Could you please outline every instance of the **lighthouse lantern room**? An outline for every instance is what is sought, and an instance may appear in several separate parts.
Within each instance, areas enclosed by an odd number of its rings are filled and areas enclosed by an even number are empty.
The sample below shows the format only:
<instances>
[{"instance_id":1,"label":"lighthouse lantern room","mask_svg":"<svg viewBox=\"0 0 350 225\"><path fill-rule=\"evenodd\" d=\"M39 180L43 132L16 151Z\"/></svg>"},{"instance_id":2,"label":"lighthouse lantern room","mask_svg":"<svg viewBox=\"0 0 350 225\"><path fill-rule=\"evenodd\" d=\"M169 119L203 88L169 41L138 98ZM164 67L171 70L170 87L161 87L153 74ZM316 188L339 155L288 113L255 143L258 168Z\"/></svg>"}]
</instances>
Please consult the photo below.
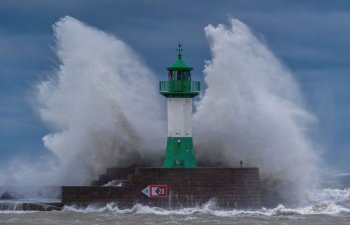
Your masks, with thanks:
<instances>
[{"instance_id":1,"label":"lighthouse lantern room","mask_svg":"<svg viewBox=\"0 0 350 225\"><path fill-rule=\"evenodd\" d=\"M192 131L192 98L198 95L200 91L200 81L191 81L191 72L193 68L188 66L182 58L182 47L179 42L177 60L171 66L167 68L168 72L168 81L160 81L160 93L167 98L167 110L168 130L168 134L165 158L163 164L162 168L196 168L196 163L193 144Z\"/></svg>"}]
</instances>

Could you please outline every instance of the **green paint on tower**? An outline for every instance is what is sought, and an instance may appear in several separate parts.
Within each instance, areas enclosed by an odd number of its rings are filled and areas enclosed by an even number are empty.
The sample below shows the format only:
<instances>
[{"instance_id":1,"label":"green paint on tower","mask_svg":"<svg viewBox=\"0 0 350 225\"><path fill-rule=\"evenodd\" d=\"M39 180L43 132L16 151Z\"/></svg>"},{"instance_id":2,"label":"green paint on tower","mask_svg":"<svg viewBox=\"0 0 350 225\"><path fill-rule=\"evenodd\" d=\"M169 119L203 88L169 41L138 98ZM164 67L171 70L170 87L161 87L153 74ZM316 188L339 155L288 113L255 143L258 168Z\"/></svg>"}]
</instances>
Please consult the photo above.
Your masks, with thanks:
<instances>
[{"instance_id":1,"label":"green paint on tower","mask_svg":"<svg viewBox=\"0 0 350 225\"><path fill-rule=\"evenodd\" d=\"M194 168L196 167L196 163L193 145L193 142L192 137L168 137L167 140L167 145L165 158L163 164L162 168Z\"/></svg>"}]
</instances>

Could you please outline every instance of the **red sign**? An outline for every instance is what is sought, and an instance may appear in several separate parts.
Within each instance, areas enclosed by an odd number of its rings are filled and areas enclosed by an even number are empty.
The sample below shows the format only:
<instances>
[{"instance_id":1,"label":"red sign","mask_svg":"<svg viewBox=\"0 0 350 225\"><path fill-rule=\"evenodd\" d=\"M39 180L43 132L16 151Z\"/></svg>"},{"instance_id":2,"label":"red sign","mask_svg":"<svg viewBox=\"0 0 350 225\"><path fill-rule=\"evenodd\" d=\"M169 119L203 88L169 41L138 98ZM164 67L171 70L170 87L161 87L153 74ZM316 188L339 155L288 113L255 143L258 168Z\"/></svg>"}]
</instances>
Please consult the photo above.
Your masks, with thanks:
<instances>
[{"instance_id":1,"label":"red sign","mask_svg":"<svg viewBox=\"0 0 350 225\"><path fill-rule=\"evenodd\" d=\"M167 198L168 196L168 186L166 185L150 185L150 198Z\"/></svg>"},{"instance_id":2,"label":"red sign","mask_svg":"<svg viewBox=\"0 0 350 225\"><path fill-rule=\"evenodd\" d=\"M148 186L142 190L142 193L151 198L167 198L168 196L168 185L150 185Z\"/></svg>"}]
</instances>

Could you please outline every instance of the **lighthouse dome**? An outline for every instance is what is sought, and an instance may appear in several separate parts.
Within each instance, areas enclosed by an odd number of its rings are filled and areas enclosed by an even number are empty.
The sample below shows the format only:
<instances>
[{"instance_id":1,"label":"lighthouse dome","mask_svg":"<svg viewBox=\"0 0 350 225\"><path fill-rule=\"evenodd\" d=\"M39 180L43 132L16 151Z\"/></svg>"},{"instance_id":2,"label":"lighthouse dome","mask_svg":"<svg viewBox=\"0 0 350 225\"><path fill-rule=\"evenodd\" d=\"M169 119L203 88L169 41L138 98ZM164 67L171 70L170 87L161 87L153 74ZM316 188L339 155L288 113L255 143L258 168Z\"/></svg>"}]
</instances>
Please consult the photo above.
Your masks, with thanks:
<instances>
[{"instance_id":1,"label":"lighthouse dome","mask_svg":"<svg viewBox=\"0 0 350 225\"><path fill-rule=\"evenodd\" d=\"M178 56L177 60L170 66L166 68L170 71L182 70L187 71L191 71L193 68L187 65L187 64L182 58L182 50L180 42L177 50L178 52Z\"/></svg>"}]
</instances>

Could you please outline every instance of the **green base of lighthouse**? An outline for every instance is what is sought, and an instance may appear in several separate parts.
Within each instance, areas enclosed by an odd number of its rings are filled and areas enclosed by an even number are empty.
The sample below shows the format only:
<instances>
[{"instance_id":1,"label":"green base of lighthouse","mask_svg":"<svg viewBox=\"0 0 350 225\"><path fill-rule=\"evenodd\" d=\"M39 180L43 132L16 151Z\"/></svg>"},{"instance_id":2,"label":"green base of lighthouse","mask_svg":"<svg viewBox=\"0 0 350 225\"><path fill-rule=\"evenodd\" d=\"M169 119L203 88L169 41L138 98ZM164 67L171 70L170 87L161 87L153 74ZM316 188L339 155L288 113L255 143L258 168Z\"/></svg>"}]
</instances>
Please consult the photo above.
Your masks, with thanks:
<instances>
[{"instance_id":1,"label":"green base of lighthouse","mask_svg":"<svg viewBox=\"0 0 350 225\"><path fill-rule=\"evenodd\" d=\"M167 140L167 145L165 158L162 167L165 168L196 168L196 163L193 145L193 142L192 137L168 137Z\"/></svg>"}]
</instances>

